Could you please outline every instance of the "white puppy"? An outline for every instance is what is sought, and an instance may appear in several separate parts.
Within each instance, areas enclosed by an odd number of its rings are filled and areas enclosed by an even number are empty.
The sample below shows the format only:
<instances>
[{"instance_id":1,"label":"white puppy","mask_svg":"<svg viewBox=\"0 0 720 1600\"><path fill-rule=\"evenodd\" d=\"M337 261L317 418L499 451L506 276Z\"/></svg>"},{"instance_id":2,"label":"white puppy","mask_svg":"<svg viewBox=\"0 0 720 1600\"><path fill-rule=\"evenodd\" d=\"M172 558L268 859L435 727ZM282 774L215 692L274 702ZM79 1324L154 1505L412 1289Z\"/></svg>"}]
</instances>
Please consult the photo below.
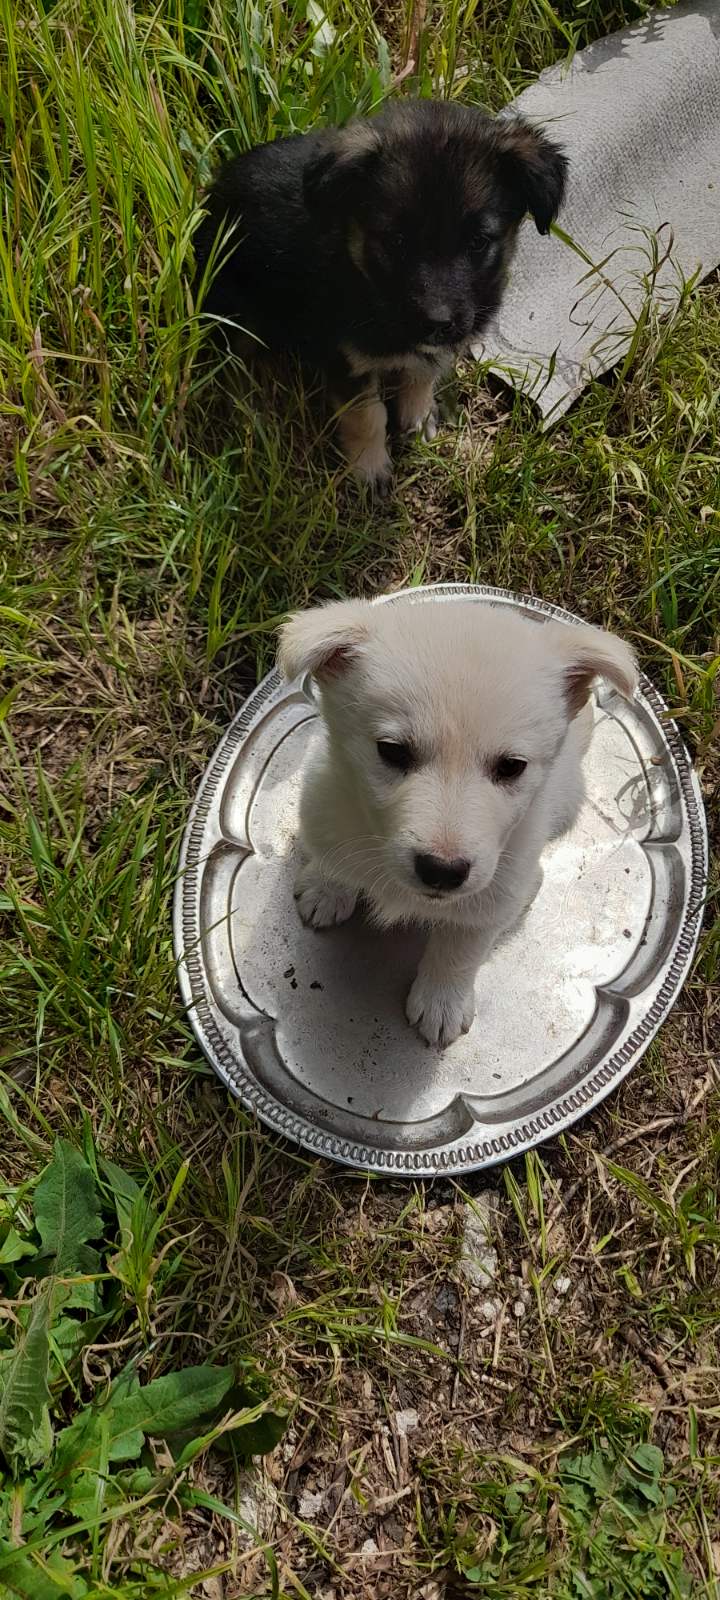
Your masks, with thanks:
<instances>
[{"instance_id":1,"label":"white puppy","mask_svg":"<svg viewBox=\"0 0 720 1600\"><path fill-rule=\"evenodd\" d=\"M462 601L420 601L406 596L381 604L359 601L334 603L294 615L282 628L279 662L288 679L311 672L319 684L325 730L320 750L304 776L301 806L301 842L305 856L294 890L302 921L318 929L349 918L360 896L377 924L419 923L429 928L428 942L407 1001L407 1016L428 1042L448 1045L471 1026L475 1009L474 976L499 937L513 926L532 901L541 882L540 855L547 842L571 828L583 798L582 758L593 730L589 694L594 676L603 674L623 696L632 697L638 678L635 659L627 644L595 627L536 621L500 606Z\"/></svg>"}]
</instances>

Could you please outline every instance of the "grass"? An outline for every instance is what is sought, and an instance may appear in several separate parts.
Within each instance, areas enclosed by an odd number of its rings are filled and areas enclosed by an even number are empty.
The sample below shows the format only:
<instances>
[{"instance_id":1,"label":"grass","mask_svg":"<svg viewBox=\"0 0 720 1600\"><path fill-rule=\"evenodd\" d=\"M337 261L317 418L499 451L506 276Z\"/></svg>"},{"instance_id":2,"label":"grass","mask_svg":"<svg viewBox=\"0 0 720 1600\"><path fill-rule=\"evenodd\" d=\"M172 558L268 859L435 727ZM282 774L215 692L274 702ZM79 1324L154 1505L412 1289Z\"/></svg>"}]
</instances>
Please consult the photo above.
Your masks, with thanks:
<instances>
[{"instance_id":1,"label":"grass","mask_svg":"<svg viewBox=\"0 0 720 1600\"><path fill-rule=\"evenodd\" d=\"M401 92L447 92L498 106L550 61L648 10L627 0L457 0L423 11L342 0L315 7L176 0L149 12L101 0L0 1L3 228L0 232L0 616L2 663L0 1155L0 1379L12 1349L45 1365L14 1435L5 1409L6 1464L0 1473L0 1594L44 1596L402 1596L717 1597L720 1593L718 1270L718 942L716 864L701 949L678 1008L630 1082L580 1128L491 1177L416 1187L344 1175L268 1137L227 1101L197 1051L176 996L169 913L178 842L196 784L221 730L273 653L273 629L287 608L313 597L376 591L409 579L483 580L533 591L625 632L682 723L709 803L717 793L720 476L716 452L720 287L716 277L687 293L670 324L644 319L629 368L593 385L554 433L542 435L532 409L468 366L449 391L458 424L401 456L395 497L379 512L360 504L338 476L321 404L292 377L253 388L203 355L189 293L192 231L214 153L375 105L415 56ZM180 1442L156 1412L188 1368L202 1365L246 1384L222 1415L198 1403ZM49 1200L71 1146L89 1209L61 1259ZM471 1202L490 1222L494 1275L478 1288L468 1275L462 1243ZM145 1397L147 1427L121 1459L108 1444L127 1391ZM278 1436L245 1433L254 1410L288 1421L283 1439L249 1470L245 1456ZM59 1472L80 1427L93 1446L74 1499ZM208 1378L217 1402L231 1378Z\"/></svg>"}]
</instances>

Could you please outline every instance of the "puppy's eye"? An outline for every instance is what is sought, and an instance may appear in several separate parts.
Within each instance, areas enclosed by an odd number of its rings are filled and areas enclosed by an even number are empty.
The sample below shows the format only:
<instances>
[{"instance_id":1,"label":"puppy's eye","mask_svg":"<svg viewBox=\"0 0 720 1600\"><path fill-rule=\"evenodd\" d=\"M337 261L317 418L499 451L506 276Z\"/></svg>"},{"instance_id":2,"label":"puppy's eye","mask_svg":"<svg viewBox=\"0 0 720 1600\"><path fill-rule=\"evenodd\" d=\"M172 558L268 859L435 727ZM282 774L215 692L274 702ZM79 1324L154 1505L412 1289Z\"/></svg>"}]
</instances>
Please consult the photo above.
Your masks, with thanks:
<instances>
[{"instance_id":1,"label":"puppy's eye","mask_svg":"<svg viewBox=\"0 0 720 1600\"><path fill-rule=\"evenodd\" d=\"M510 783L518 779L527 768L527 760L511 756L502 756L496 761L493 771L493 779L498 782Z\"/></svg>"},{"instance_id":2,"label":"puppy's eye","mask_svg":"<svg viewBox=\"0 0 720 1600\"><path fill-rule=\"evenodd\" d=\"M385 765L402 772L407 772L413 765L413 753L411 747L405 743L386 740L378 740L376 746L378 754Z\"/></svg>"},{"instance_id":3,"label":"puppy's eye","mask_svg":"<svg viewBox=\"0 0 720 1600\"><path fill-rule=\"evenodd\" d=\"M466 233L466 246L473 254L482 254L492 242L492 238L481 222L469 222Z\"/></svg>"}]
</instances>

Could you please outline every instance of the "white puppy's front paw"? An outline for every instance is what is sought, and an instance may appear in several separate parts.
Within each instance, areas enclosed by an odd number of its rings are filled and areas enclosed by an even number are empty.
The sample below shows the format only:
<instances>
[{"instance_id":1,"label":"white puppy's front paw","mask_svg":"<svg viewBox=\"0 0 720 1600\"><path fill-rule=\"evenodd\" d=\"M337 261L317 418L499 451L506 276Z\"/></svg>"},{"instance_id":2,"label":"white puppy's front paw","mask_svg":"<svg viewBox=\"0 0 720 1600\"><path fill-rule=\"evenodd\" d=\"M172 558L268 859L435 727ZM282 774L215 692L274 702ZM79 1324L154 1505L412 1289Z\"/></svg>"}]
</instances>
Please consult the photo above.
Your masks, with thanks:
<instances>
[{"instance_id":1,"label":"white puppy's front paw","mask_svg":"<svg viewBox=\"0 0 720 1600\"><path fill-rule=\"evenodd\" d=\"M444 1047L454 1042L461 1034L469 1031L475 1015L475 996L472 988L466 990L450 985L439 985L419 972L408 994L406 1006L406 1017L428 1043Z\"/></svg>"},{"instance_id":2,"label":"white puppy's front paw","mask_svg":"<svg viewBox=\"0 0 720 1600\"><path fill-rule=\"evenodd\" d=\"M325 879L313 864L310 863L300 868L295 881L294 896L302 922L307 926L318 929L345 922L352 915L355 908L357 897L354 893Z\"/></svg>"}]
</instances>

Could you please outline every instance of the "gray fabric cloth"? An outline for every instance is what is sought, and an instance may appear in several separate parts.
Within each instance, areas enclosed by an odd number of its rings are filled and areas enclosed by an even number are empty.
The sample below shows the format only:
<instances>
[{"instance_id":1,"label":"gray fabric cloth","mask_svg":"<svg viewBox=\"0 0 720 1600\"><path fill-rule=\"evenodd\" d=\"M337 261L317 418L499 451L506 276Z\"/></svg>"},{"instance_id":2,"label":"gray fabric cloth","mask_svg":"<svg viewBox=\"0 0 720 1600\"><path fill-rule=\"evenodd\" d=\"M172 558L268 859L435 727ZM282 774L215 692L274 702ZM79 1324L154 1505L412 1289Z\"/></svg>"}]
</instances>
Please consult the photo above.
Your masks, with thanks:
<instances>
[{"instance_id":1,"label":"gray fabric cloth","mask_svg":"<svg viewBox=\"0 0 720 1600\"><path fill-rule=\"evenodd\" d=\"M540 238L529 220L523 225L507 294L497 319L475 351L509 381L534 398L547 424L563 414L592 377L613 367L627 350L651 280L653 299L664 310L676 304L683 278L706 275L720 262L720 0L696 0L674 8L653 10L643 22L615 34L547 70L508 109L540 125L564 146L570 162L570 179L559 225L595 266L596 272L559 238Z\"/></svg>"}]
</instances>

